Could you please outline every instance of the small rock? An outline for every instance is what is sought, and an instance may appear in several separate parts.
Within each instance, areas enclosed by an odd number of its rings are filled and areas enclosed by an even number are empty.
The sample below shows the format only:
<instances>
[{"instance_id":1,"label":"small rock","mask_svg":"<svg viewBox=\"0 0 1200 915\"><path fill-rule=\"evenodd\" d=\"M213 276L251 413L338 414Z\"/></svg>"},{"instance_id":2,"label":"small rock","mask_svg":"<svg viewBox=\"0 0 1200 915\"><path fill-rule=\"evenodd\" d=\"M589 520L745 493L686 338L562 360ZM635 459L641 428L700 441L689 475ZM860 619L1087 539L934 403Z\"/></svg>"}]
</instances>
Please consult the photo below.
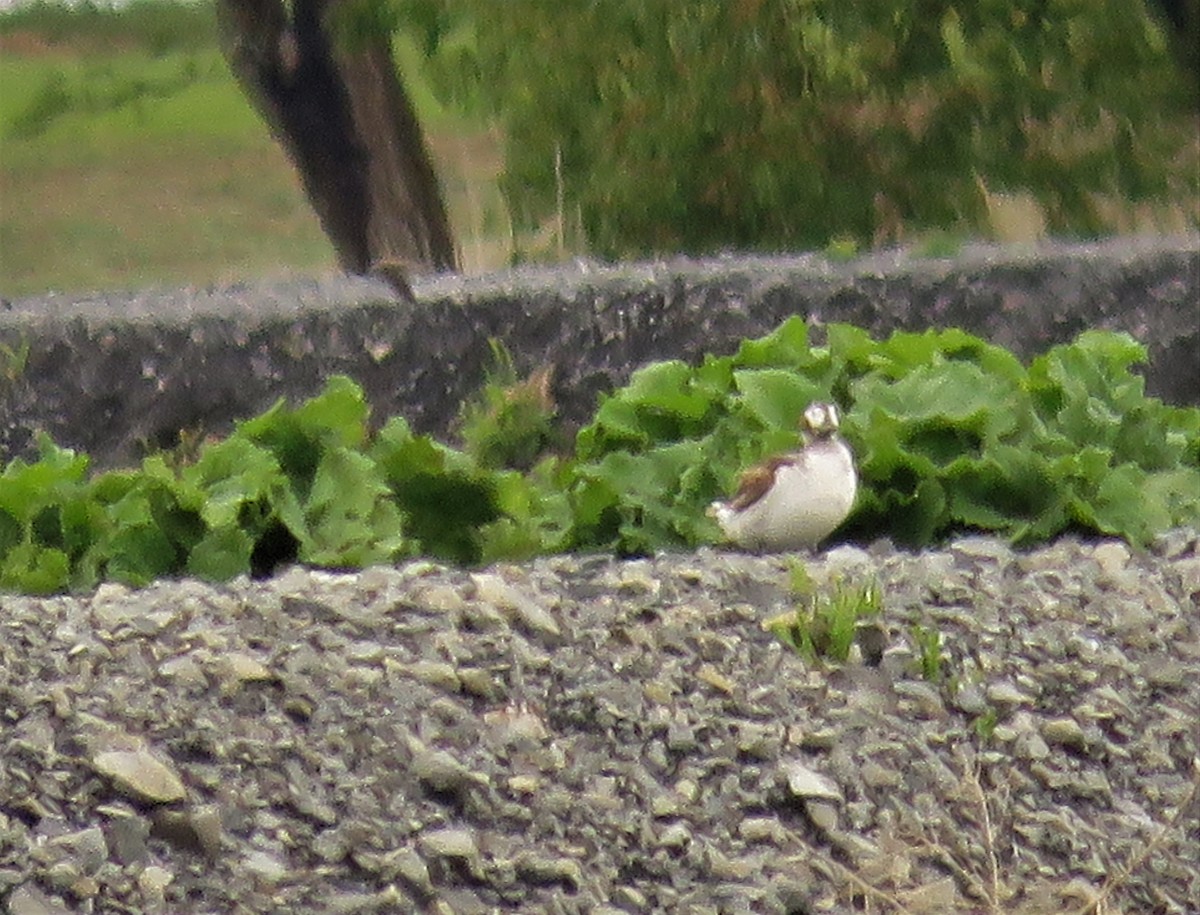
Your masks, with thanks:
<instances>
[{"instance_id":1,"label":"small rock","mask_svg":"<svg viewBox=\"0 0 1200 915\"><path fill-rule=\"evenodd\" d=\"M666 745L669 750L675 753L686 753L695 749L697 745L694 728L685 720L677 718L672 720L667 729Z\"/></svg>"},{"instance_id":2,"label":"small rock","mask_svg":"<svg viewBox=\"0 0 1200 915\"><path fill-rule=\"evenodd\" d=\"M557 883L566 885L572 888L578 887L583 882L583 875L579 862L571 858L543 856L533 852L519 854L514 862L516 871L532 882L539 884L550 884Z\"/></svg>"},{"instance_id":3,"label":"small rock","mask_svg":"<svg viewBox=\"0 0 1200 915\"><path fill-rule=\"evenodd\" d=\"M469 830L450 828L430 830L420 836L420 844L426 854L439 857L475 860L479 857L479 851L474 836Z\"/></svg>"},{"instance_id":4,"label":"small rock","mask_svg":"<svg viewBox=\"0 0 1200 915\"><path fill-rule=\"evenodd\" d=\"M965 536L955 539L950 545L951 552L973 558L987 560L1003 560L1012 557L1012 549L1007 543L994 537L984 536Z\"/></svg>"},{"instance_id":5,"label":"small rock","mask_svg":"<svg viewBox=\"0 0 1200 915\"><path fill-rule=\"evenodd\" d=\"M1174 660L1157 660L1146 665L1145 675L1147 683L1154 688L1164 690L1176 690L1184 688L1188 681L1189 675L1184 665Z\"/></svg>"},{"instance_id":6,"label":"small rock","mask_svg":"<svg viewBox=\"0 0 1200 915\"><path fill-rule=\"evenodd\" d=\"M874 760L867 760L862 766L860 774L865 784L874 788L890 788L899 786L902 782L902 777L900 773L893 769L882 765Z\"/></svg>"},{"instance_id":7,"label":"small rock","mask_svg":"<svg viewBox=\"0 0 1200 915\"><path fill-rule=\"evenodd\" d=\"M1043 760L1049 756L1051 752L1050 748L1041 735L1035 732L1023 732L1015 739L1013 751L1018 758L1029 760Z\"/></svg>"},{"instance_id":8,"label":"small rock","mask_svg":"<svg viewBox=\"0 0 1200 915\"><path fill-rule=\"evenodd\" d=\"M550 735L541 717L527 707L516 705L485 713L482 719L491 731L492 738L500 745L516 748L531 749L541 744Z\"/></svg>"},{"instance_id":9,"label":"small rock","mask_svg":"<svg viewBox=\"0 0 1200 915\"><path fill-rule=\"evenodd\" d=\"M696 674L697 679L711 686L728 695L733 695L736 687L735 683L708 663L701 665Z\"/></svg>"},{"instance_id":10,"label":"small rock","mask_svg":"<svg viewBox=\"0 0 1200 915\"><path fill-rule=\"evenodd\" d=\"M823 555L825 576L832 578L840 573L856 573L873 565L873 561L867 550L848 544L842 544L829 550Z\"/></svg>"},{"instance_id":11,"label":"small rock","mask_svg":"<svg viewBox=\"0 0 1200 915\"><path fill-rule=\"evenodd\" d=\"M81 872L87 874L94 874L108 858L108 850L103 831L98 827L93 827L48 839L46 848L70 857L74 866Z\"/></svg>"},{"instance_id":12,"label":"small rock","mask_svg":"<svg viewBox=\"0 0 1200 915\"><path fill-rule=\"evenodd\" d=\"M471 695L487 700L493 700L503 695L504 689L500 682L489 672L478 668L461 668L457 672L463 691Z\"/></svg>"},{"instance_id":13,"label":"small rock","mask_svg":"<svg viewBox=\"0 0 1200 915\"><path fill-rule=\"evenodd\" d=\"M254 850L247 854L242 860L242 866L253 875L268 883L278 883L288 874L288 867L275 856L266 851Z\"/></svg>"},{"instance_id":14,"label":"small rock","mask_svg":"<svg viewBox=\"0 0 1200 915\"><path fill-rule=\"evenodd\" d=\"M385 856L385 868L388 873L393 873L402 879L411 887L423 896L430 896L434 894L434 889L428 867L425 862L416 851L410 848L402 848L394 851Z\"/></svg>"},{"instance_id":15,"label":"small rock","mask_svg":"<svg viewBox=\"0 0 1200 915\"><path fill-rule=\"evenodd\" d=\"M902 704L924 718L935 719L944 717L946 713L942 697L938 689L931 684L923 681L904 681L894 684L894 691L902 697Z\"/></svg>"},{"instance_id":16,"label":"small rock","mask_svg":"<svg viewBox=\"0 0 1200 915\"><path fill-rule=\"evenodd\" d=\"M150 831L150 823L143 817L130 810L111 813L107 827L108 842L115 859L123 864L136 864L145 861L148 856L147 841Z\"/></svg>"},{"instance_id":17,"label":"small rock","mask_svg":"<svg viewBox=\"0 0 1200 915\"><path fill-rule=\"evenodd\" d=\"M73 910L65 905L61 899L47 894L31 883L26 883L13 891L7 902L7 915L71 915Z\"/></svg>"},{"instance_id":18,"label":"small rock","mask_svg":"<svg viewBox=\"0 0 1200 915\"><path fill-rule=\"evenodd\" d=\"M682 849L690 843L692 836L692 832L685 822L677 822L668 826L658 837L658 846L674 850Z\"/></svg>"},{"instance_id":19,"label":"small rock","mask_svg":"<svg viewBox=\"0 0 1200 915\"><path fill-rule=\"evenodd\" d=\"M628 911L641 912L647 911L649 904L647 897L634 886L622 885L615 888L613 892L613 901L617 903L622 912Z\"/></svg>"},{"instance_id":20,"label":"small rock","mask_svg":"<svg viewBox=\"0 0 1200 915\"><path fill-rule=\"evenodd\" d=\"M186 797L186 790L180 778L171 767L157 759L145 748L100 752L93 757L93 765L99 773L110 778L119 790L137 799L153 803L170 803L182 800Z\"/></svg>"},{"instance_id":21,"label":"small rock","mask_svg":"<svg viewBox=\"0 0 1200 915\"><path fill-rule=\"evenodd\" d=\"M419 606L441 613L448 614L462 612L466 606L466 602L457 589L449 585L432 584L421 589L414 598L414 602Z\"/></svg>"},{"instance_id":22,"label":"small rock","mask_svg":"<svg viewBox=\"0 0 1200 915\"><path fill-rule=\"evenodd\" d=\"M138 886L144 896L161 901L166 888L174 879L174 874L165 868L157 865L152 865L145 868L138 876Z\"/></svg>"},{"instance_id":23,"label":"small rock","mask_svg":"<svg viewBox=\"0 0 1200 915\"><path fill-rule=\"evenodd\" d=\"M659 819L669 818L679 815L681 811L680 797L672 794L665 793L655 795L651 801L650 809L652 817Z\"/></svg>"},{"instance_id":24,"label":"small rock","mask_svg":"<svg viewBox=\"0 0 1200 915\"><path fill-rule=\"evenodd\" d=\"M806 800L810 799L827 800L841 802L844 797L839 787L832 779L797 762L784 763L783 770L787 786L793 796Z\"/></svg>"},{"instance_id":25,"label":"small rock","mask_svg":"<svg viewBox=\"0 0 1200 915\"><path fill-rule=\"evenodd\" d=\"M839 810L836 805L820 801L806 801L805 806L805 811L815 826L824 832L831 832L837 828L839 817Z\"/></svg>"},{"instance_id":26,"label":"small rock","mask_svg":"<svg viewBox=\"0 0 1200 915\"><path fill-rule=\"evenodd\" d=\"M190 809L181 810L169 807L157 808L153 814L151 835L169 842L179 848L192 852L199 852L212 856L219 852L223 829L219 807L215 804L206 804Z\"/></svg>"},{"instance_id":27,"label":"small rock","mask_svg":"<svg viewBox=\"0 0 1200 915\"><path fill-rule=\"evenodd\" d=\"M1110 541L1096 545L1092 552L1092 556L1103 572L1110 576L1112 576L1125 569L1130 559L1130 550L1124 543L1116 541Z\"/></svg>"},{"instance_id":28,"label":"small rock","mask_svg":"<svg viewBox=\"0 0 1200 915\"><path fill-rule=\"evenodd\" d=\"M783 831L779 822L775 817L746 817L738 826L738 835L747 842L755 843L762 842L774 843L778 844L782 836Z\"/></svg>"},{"instance_id":29,"label":"small rock","mask_svg":"<svg viewBox=\"0 0 1200 915\"><path fill-rule=\"evenodd\" d=\"M476 588L476 598L486 604L491 604L512 615L529 629L539 634L557 636L561 636L561 630L551 614L532 599L522 594L496 574L490 573L476 573L471 576Z\"/></svg>"},{"instance_id":30,"label":"small rock","mask_svg":"<svg viewBox=\"0 0 1200 915\"><path fill-rule=\"evenodd\" d=\"M424 661L418 661L411 664L397 666L396 668L400 674L411 677L419 682L429 686L451 692L457 692L461 685L459 675L453 665L444 662Z\"/></svg>"},{"instance_id":31,"label":"small rock","mask_svg":"<svg viewBox=\"0 0 1200 915\"><path fill-rule=\"evenodd\" d=\"M955 693L953 700L954 706L966 714L975 715L982 714L988 708L986 699L983 692L977 684L969 683L964 685Z\"/></svg>"},{"instance_id":32,"label":"small rock","mask_svg":"<svg viewBox=\"0 0 1200 915\"><path fill-rule=\"evenodd\" d=\"M708 845L705 850L705 858L709 872L717 879L743 882L762 869L762 860L760 855L756 854L744 858L734 859L728 857L713 845Z\"/></svg>"},{"instance_id":33,"label":"small rock","mask_svg":"<svg viewBox=\"0 0 1200 915\"><path fill-rule=\"evenodd\" d=\"M1086 747L1086 736L1081 726L1073 718L1059 718L1044 722L1040 730L1041 734L1047 743L1066 747L1072 749L1081 750Z\"/></svg>"},{"instance_id":34,"label":"small rock","mask_svg":"<svg viewBox=\"0 0 1200 915\"><path fill-rule=\"evenodd\" d=\"M1028 703L1030 699L1013 684L1007 680L988 685L986 693L987 700L994 705L1007 707L1016 706Z\"/></svg>"},{"instance_id":35,"label":"small rock","mask_svg":"<svg viewBox=\"0 0 1200 915\"><path fill-rule=\"evenodd\" d=\"M510 791L518 795L534 795L538 790L541 783L536 777L519 775L508 778L506 783Z\"/></svg>"},{"instance_id":36,"label":"small rock","mask_svg":"<svg viewBox=\"0 0 1200 915\"><path fill-rule=\"evenodd\" d=\"M447 752L426 747L414 739L409 742L413 753L412 770L418 779L430 789L436 792L451 793L460 793L480 778Z\"/></svg>"},{"instance_id":37,"label":"small rock","mask_svg":"<svg viewBox=\"0 0 1200 915\"><path fill-rule=\"evenodd\" d=\"M237 652L231 652L220 656L214 666L217 674L223 685L227 690L245 683L273 681L276 677L264 664L248 654Z\"/></svg>"}]
</instances>

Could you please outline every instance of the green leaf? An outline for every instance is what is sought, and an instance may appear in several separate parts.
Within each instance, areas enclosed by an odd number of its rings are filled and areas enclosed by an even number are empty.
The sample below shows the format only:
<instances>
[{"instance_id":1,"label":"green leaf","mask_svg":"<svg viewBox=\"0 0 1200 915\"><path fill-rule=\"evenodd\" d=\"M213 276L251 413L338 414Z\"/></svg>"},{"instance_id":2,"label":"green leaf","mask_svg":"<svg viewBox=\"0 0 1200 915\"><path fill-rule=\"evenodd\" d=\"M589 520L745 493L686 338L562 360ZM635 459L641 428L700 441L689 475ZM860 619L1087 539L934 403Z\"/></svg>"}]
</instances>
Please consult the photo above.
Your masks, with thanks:
<instances>
[{"instance_id":1,"label":"green leaf","mask_svg":"<svg viewBox=\"0 0 1200 915\"><path fill-rule=\"evenodd\" d=\"M281 400L259 417L239 424L234 436L246 438L272 452L280 467L302 498L307 492L320 460L322 449L344 447L361 448L366 442L368 409L361 389L351 380L343 376L329 378L323 393L292 410Z\"/></svg>"},{"instance_id":2,"label":"green leaf","mask_svg":"<svg viewBox=\"0 0 1200 915\"><path fill-rule=\"evenodd\" d=\"M369 411L362 389L350 378L338 375L329 378L322 393L297 407L293 414L294 420L299 427L330 446L350 448L362 447L366 438L366 427Z\"/></svg>"},{"instance_id":3,"label":"green leaf","mask_svg":"<svg viewBox=\"0 0 1200 915\"><path fill-rule=\"evenodd\" d=\"M105 577L137 587L142 587L157 579L178 573L181 569L180 556L175 545L158 526L152 523L124 523L118 525L113 536L107 545L107 558L104 569Z\"/></svg>"},{"instance_id":4,"label":"green leaf","mask_svg":"<svg viewBox=\"0 0 1200 915\"><path fill-rule=\"evenodd\" d=\"M326 451L317 470L308 499L303 508L307 528L297 536L300 542L300 560L314 565L330 567L356 567L394 560L405 545L402 516L399 508L388 500L391 492L374 460L345 448Z\"/></svg>"},{"instance_id":5,"label":"green leaf","mask_svg":"<svg viewBox=\"0 0 1200 915\"><path fill-rule=\"evenodd\" d=\"M784 321L777 329L762 338L745 340L741 343L733 359L733 365L743 368L800 368L811 358L808 340L808 328L806 322L796 315Z\"/></svg>"},{"instance_id":6,"label":"green leaf","mask_svg":"<svg viewBox=\"0 0 1200 915\"><path fill-rule=\"evenodd\" d=\"M766 429L796 431L801 416L811 402L827 395L812 382L793 371L778 369L746 369L733 372L735 385L739 393L738 402L742 408L750 412Z\"/></svg>"},{"instance_id":7,"label":"green leaf","mask_svg":"<svg viewBox=\"0 0 1200 915\"><path fill-rule=\"evenodd\" d=\"M577 437L576 450L581 460L594 460L609 452L619 450L639 450L654 443L677 441L697 436L708 430L715 420L720 396L719 388L720 370L712 365L699 372L681 361L672 360L648 365L634 372L628 385L603 400L593 422L582 429Z\"/></svg>"},{"instance_id":8,"label":"green leaf","mask_svg":"<svg viewBox=\"0 0 1200 915\"><path fill-rule=\"evenodd\" d=\"M23 543L7 551L0 563L0 589L35 595L49 595L64 590L68 584L70 573L70 560L62 550L44 547L29 543Z\"/></svg>"},{"instance_id":9,"label":"green leaf","mask_svg":"<svg viewBox=\"0 0 1200 915\"><path fill-rule=\"evenodd\" d=\"M462 455L423 436L414 435L405 421L391 420L380 432L371 452L403 513L408 533L430 555L465 563L477 562L481 556L478 527L499 518L491 475L480 472Z\"/></svg>"},{"instance_id":10,"label":"green leaf","mask_svg":"<svg viewBox=\"0 0 1200 915\"><path fill-rule=\"evenodd\" d=\"M51 504L76 490L83 482L89 461L87 457L56 446L45 437L39 439L40 458L35 463L29 464L19 459L11 461L0 475L0 509L21 524L28 524L47 504Z\"/></svg>"},{"instance_id":11,"label":"green leaf","mask_svg":"<svg viewBox=\"0 0 1200 915\"><path fill-rule=\"evenodd\" d=\"M244 529L234 525L210 530L193 548L188 558L186 568L188 574L206 580L219 582L228 580L250 571L250 559L254 546L254 541Z\"/></svg>"},{"instance_id":12,"label":"green leaf","mask_svg":"<svg viewBox=\"0 0 1200 915\"><path fill-rule=\"evenodd\" d=\"M244 506L268 499L277 488L285 485L286 481L278 461L270 451L243 437L233 436L218 444L205 447L196 463L184 469L180 476L181 486L193 492L202 518L213 530L237 525Z\"/></svg>"}]
</instances>

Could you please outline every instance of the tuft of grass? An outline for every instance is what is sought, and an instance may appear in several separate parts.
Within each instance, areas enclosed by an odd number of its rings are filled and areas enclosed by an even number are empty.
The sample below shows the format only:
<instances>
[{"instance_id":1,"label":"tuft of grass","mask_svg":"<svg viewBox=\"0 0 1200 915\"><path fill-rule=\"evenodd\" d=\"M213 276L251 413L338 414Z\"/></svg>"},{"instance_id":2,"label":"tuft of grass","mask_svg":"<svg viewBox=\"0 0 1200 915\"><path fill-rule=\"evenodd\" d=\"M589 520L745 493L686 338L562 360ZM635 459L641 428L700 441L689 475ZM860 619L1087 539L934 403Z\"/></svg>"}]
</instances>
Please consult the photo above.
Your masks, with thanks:
<instances>
[{"instance_id":1,"label":"tuft of grass","mask_svg":"<svg viewBox=\"0 0 1200 915\"><path fill-rule=\"evenodd\" d=\"M20 342L14 346L0 342L0 378L11 384L20 380L23 376L27 367L30 350L30 343L28 338L23 335Z\"/></svg>"},{"instance_id":2,"label":"tuft of grass","mask_svg":"<svg viewBox=\"0 0 1200 915\"><path fill-rule=\"evenodd\" d=\"M989 708L974 719L972 726L975 733L980 742L984 744L988 743L991 739L994 733L999 720L999 716L995 709Z\"/></svg>"},{"instance_id":3,"label":"tuft of grass","mask_svg":"<svg viewBox=\"0 0 1200 915\"><path fill-rule=\"evenodd\" d=\"M836 236L829 241L824 251L826 259L835 263L843 263L854 259L861 253L858 242L853 238L846 236Z\"/></svg>"},{"instance_id":4,"label":"tuft of grass","mask_svg":"<svg viewBox=\"0 0 1200 915\"><path fill-rule=\"evenodd\" d=\"M785 644L811 661L823 660L839 663L847 662L861 622L879 615L882 609L881 593L875 581L856 586L837 579L829 592L819 593L802 564L792 568L792 588L797 597L796 609L765 621L762 625Z\"/></svg>"},{"instance_id":5,"label":"tuft of grass","mask_svg":"<svg viewBox=\"0 0 1200 915\"><path fill-rule=\"evenodd\" d=\"M918 256L933 259L955 258L960 254L968 239L964 235L946 231L940 231L929 234L918 242L915 249Z\"/></svg>"},{"instance_id":6,"label":"tuft of grass","mask_svg":"<svg viewBox=\"0 0 1200 915\"><path fill-rule=\"evenodd\" d=\"M916 652L920 673L923 679L935 685L941 685L946 673L943 666L944 654L942 633L935 628L918 625L911 627L909 635Z\"/></svg>"}]
</instances>

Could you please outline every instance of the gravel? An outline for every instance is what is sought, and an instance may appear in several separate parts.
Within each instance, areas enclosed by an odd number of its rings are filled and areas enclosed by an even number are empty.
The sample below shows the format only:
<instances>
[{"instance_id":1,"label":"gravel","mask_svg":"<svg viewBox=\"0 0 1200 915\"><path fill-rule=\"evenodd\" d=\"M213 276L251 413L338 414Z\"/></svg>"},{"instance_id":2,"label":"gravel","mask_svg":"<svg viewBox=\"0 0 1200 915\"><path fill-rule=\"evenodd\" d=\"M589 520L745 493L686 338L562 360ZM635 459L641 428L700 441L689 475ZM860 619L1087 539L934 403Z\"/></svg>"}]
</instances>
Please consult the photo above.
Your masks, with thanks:
<instances>
[{"instance_id":1,"label":"gravel","mask_svg":"<svg viewBox=\"0 0 1200 915\"><path fill-rule=\"evenodd\" d=\"M269 581L167 582L137 592L107 584L88 597L0 597L0 900L11 915L69 912L554 913L1063 912L1194 913L1200 910L1200 534L1179 529L1142 554L1118 542L1065 539L1029 553L973 536L924 553L842 546L810 558L703 551L632 561L577 555L470 571L421 562L345 575L294 568ZM807 661L781 644L761 623L791 608L790 568L802 559L820 589L878 579L885 609L844 665ZM912 629L942 634L941 679L923 678Z\"/></svg>"}]
</instances>

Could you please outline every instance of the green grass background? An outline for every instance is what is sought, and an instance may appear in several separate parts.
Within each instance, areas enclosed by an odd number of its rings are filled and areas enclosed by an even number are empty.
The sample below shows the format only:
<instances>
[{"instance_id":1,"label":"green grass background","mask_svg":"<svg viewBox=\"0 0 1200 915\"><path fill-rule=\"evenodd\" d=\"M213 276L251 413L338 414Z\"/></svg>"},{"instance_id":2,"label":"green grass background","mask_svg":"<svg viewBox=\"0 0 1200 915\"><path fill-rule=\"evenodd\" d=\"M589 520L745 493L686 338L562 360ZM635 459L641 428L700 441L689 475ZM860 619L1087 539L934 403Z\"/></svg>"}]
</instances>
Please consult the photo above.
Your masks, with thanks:
<instances>
[{"instance_id":1,"label":"green grass background","mask_svg":"<svg viewBox=\"0 0 1200 915\"><path fill-rule=\"evenodd\" d=\"M335 269L334 254L306 200L291 165L239 89L217 49L210 8L143 1L119 13L70 13L50 6L0 16L0 296L13 297L48 291L130 288L157 283L220 283L251 275ZM420 79L419 51L402 41L397 50L420 115L439 168L466 270L477 271L507 264L513 244L497 179L501 165L499 134L484 123L472 122L446 111Z\"/></svg>"}]
</instances>

